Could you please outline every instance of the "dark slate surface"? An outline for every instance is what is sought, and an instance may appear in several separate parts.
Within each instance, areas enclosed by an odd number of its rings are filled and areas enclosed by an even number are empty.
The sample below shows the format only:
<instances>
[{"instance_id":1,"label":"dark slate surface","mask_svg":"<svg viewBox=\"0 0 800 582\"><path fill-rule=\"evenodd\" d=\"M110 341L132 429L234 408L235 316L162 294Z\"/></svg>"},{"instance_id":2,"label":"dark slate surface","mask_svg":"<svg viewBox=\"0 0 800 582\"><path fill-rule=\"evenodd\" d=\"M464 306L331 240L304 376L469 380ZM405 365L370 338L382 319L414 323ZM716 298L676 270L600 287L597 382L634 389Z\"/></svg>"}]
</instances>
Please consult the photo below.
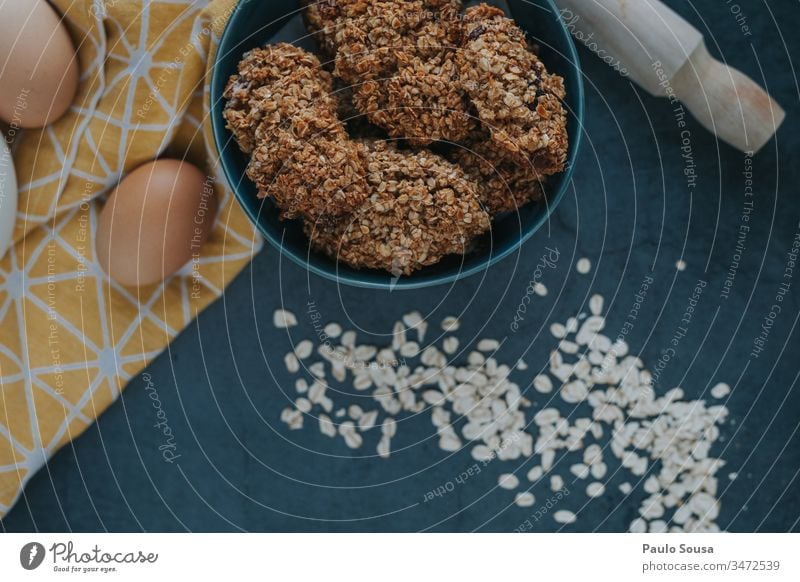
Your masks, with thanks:
<instances>
[{"instance_id":1,"label":"dark slate surface","mask_svg":"<svg viewBox=\"0 0 800 582\"><path fill-rule=\"evenodd\" d=\"M314 337L305 304L312 299L325 319L359 326L366 333L386 333L402 314L415 307L437 321L444 315L465 312L461 337L508 337L501 353L510 361L523 353L530 363L543 362L553 343L546 326L579 311L594 291L606 296L611 330L620 327L646 274L656 278L630 337L632 345L652 367L672 336L698 279L707 282L695 318L660 380L658 390L680 384L693 399L721 380L736 386L728 404L733 413L714 452L729 462L721 472L721 527L734 531L797 531L800 457L798 374L800 271L796 271L763 353L754 359L750 350L783 280L789 246L799 230L798 180L798 85L791 57L800 54L800 40L791 25L800 17L797 2L744 2L742 7L753 35L745 36L724 1L669 2L706 33L711 50L762 82L787 109L788 119L777 137L753 161L756 196L745 247L728 300L720 296L734 254L743 203L745 156L717 142L690 119L691 145L697 176L696 189L688 189L676 120L669 102L646 96L581 48L587 80L586 139L571 191L551 222L516 255L484 274L450 287L398 294L339 288L305 273L267 248L231 286L224 298L207 311L147 370L181 455L172 464L162 460L162 442L145 376L134 379L123 396L88 432L60 452L30 483L23 498L2 523L4 531L133 531L234 530L279 531L514 530L531 512L509 505L510 494L495 487L497 475L517 465L495 462L442 498L422 504L425 493L452 480L473 463L466 452L449 457L438 449L427 417L402 422L392 460L355 459L342 443L320 437L315 428L291 433L277 420L292 384L281 363L291 339L271 325L272 309L282 301L301 318L291 338ZM566 530L624 531L645 494L639 486L627 500L618 490L621 474L609 478L609 493L583 508L579 522ZM543 278L551 293L528 312L518 333L508 327L545 246L559 249L560 263ZM576 275L572 263L581 256L591 257L595 267L587 278ZM536 531L556 530L551 519L536 522ZM689 267L680 274L673 266L682 253ZM561 502L576 510L582 494ZM734 470L740 476L730 483L726 476Z\"/></svg>"}]
</instances>

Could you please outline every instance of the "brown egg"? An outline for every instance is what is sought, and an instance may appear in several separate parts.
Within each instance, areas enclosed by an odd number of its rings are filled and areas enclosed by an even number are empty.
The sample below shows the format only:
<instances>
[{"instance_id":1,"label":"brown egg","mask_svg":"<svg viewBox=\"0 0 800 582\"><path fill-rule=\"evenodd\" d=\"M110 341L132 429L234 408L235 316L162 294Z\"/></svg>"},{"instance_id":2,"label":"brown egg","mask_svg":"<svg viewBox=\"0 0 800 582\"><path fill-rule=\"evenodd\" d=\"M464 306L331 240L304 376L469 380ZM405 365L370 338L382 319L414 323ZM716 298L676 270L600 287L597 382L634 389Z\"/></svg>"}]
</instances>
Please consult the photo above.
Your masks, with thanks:
<instances>
[{"instance_id":1,"label":"brown egg","mask_svg":"<svg viewBox=\"0 0 800 582\"><path fill-rule=\"evenodd\" d=\"M56 120L66 112L75 97L79 79L79 69L77 56L68 32L60 17L45 0L29 0L24 2L7 0L0 3L0 119L12 125L22 128L42 127Z\"/></svg>"},{"instance_id":2,"label":"brown egg","mask_svg":"<svg viewBox=\"0 0 800 582\"><path fill-rule=\"evenodd\" d=\"M123 179L110 196L101 213L96 238L97 257L101 266L112 279L125 286L142 286L157 283L176 272L189 261L199 255L200 248L211 232L217 208L212 181L193 165L176 160L163 159L140 166Z\"/></svg>"}]
</instances>

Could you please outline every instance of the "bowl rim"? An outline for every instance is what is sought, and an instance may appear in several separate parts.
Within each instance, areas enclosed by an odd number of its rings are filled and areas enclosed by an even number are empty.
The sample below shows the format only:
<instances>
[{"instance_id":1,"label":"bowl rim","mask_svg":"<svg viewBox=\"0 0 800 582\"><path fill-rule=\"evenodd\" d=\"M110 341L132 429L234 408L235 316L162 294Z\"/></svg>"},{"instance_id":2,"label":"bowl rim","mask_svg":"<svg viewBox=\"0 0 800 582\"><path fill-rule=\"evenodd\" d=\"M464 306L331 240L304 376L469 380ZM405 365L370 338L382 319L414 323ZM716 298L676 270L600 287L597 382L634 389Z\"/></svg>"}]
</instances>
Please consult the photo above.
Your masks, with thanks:
<instances>
[{"instance_id":1,"label":"bowl rim","mask_svg":"<svg viewBox=\"0 0 800 582\"><path fill-rule=\"evenodd\" d=\"M255 211L243 199L238 187L233 186L242 178L230 175L232 171L224 161L222 153L229 144L223 138L227 130L219 117L213 94L220 74L220 50L232 28L232 24L238 12L250 0L237 0L236 6L231 13L219 38L212 68L209 90L209 112L216 153L226 179L239 205L255 227L280 254L287 257L294 263L310 272L333 282L361 288L383 290L412 290L450 284L486 271L520 249L549 220L564 197L571 182L583 135L583 126L585 103L585 92L582 68L575 43L562 18L554 0L540 0L547 4L558 24L558 28L565 41L567 51L565 55L574 72L576 81L576 109L571 112L578 127L573 141L570 145L565 170L560 176L561 180L558 190L546 202L545 211L522 232L517 240L507 248L470 267L453 273L415 281L413 275L394 278L389 282L379 282L349 274L339 272L337 261L335 269L324 269L313 264L304 257L308 253L298 254L283 244L283 233L279 236L262 226Z\"/></svg>"}]
</instances>

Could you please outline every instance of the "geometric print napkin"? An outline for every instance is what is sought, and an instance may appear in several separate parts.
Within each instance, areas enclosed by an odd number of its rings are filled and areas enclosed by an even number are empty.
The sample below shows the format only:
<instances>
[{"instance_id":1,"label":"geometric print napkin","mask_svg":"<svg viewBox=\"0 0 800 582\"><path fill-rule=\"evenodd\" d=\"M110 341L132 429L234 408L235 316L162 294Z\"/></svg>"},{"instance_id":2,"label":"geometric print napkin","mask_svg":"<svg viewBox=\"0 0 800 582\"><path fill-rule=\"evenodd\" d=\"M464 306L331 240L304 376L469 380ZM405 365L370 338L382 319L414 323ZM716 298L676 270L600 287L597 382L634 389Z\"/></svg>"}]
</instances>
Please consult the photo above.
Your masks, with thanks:
<instances>
[{"instance_id":1,"label":"geometric print napkin","mask_svg":"<svg viewBox=\"0 0 800 582\"><path fill-rule=\"evenodd\" d=\"M81 77L79 93L70 111L59 121L41 130L23 131L13 127L2 128L11 145L19 187L19 203L13 246L0 261L0 518L11 508L28 479L61 447L79 435L116 399L128 381L166 348L169 342L221 293L263 244L235 200L216 161L210 128L207 83L216 42L236 1L214 0L209 4L195 0L54 0L70 31L80 59ZM161 155L188 160L204 170L214 183L219 209L211 238L187 267L164 283L142 288L125 288L109 280L95 261L94 235L105 197L128 171Z\"/></svg>"}]
</instances>

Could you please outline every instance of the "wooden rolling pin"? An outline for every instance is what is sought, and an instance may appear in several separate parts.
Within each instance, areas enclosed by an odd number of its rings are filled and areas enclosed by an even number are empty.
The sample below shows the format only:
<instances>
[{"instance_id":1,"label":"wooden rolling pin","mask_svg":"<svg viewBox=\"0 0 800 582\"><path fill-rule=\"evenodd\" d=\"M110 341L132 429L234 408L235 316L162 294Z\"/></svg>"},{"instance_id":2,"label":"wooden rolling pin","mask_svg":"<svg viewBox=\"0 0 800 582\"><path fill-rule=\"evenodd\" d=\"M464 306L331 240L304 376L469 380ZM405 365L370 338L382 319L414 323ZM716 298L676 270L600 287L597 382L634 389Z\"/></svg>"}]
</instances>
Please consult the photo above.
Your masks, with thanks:
<instances>
[{"instance_id":1,"label":"wooden rolling pin","mask_svg":"<svg viewBox=\"0 0 800 582\"><path fill-rule=\"evenodd\" d=\"M575 38L622 72L626 70L632 79L653 95L679 99L704 127L729 144L745 152L756 152L773 136L785 117L784 111L759 85L739 71L713 58L708 52L700 32L659 0L554 0L561 9L562 19Z\"/></svg>"}]
</instances>

